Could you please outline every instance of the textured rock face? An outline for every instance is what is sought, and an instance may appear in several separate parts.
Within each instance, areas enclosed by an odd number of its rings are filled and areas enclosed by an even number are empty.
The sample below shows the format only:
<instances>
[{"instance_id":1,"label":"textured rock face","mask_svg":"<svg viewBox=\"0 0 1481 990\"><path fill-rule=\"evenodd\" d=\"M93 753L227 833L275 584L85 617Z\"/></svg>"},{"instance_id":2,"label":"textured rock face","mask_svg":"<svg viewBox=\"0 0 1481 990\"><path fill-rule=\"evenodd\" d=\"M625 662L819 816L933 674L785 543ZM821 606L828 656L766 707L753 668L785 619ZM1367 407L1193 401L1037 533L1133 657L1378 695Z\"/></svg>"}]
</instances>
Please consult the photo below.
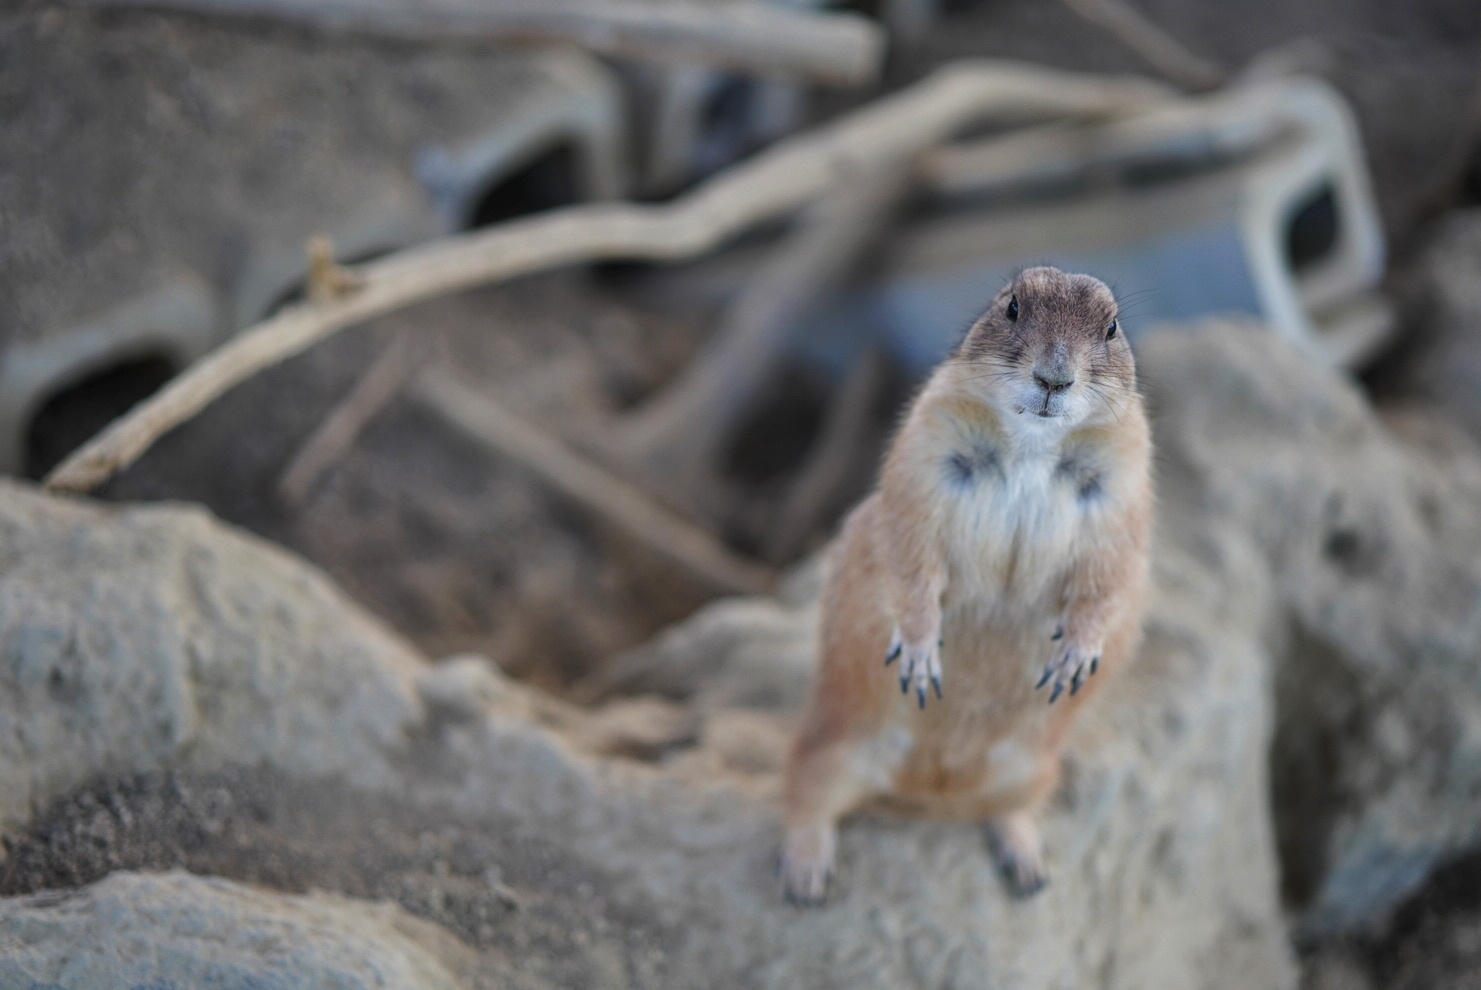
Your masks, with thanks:
<instances>
[{"instance_id":1,"label":"textured rock face","mask_svg":"<svg viewBox=\"0 0 1481 990\"><path fill-rule=\"evenodd\" d=\"M85 503L45 498L26 486L0 481L0 824L23 822L33 808L95 776L173 765L204 767L261 762L303 774L341 774L370 783L386 781L392 772L387 759L421 715L411 681L422 662L401 642L348 603L329 582L294 558L252 538L227 529L201 511L174 507L107 510Z\"/></svg>"},{"instance_id":2,"label":"textured rock face","mask_svg":"<svg viewBox=\"0 0 1481 990\"><path fill-rule=\"evenodd\" d=\"M1272 788L1286 885L1309 935L1351 926L1384 912L1443 860L1481 840L1481 459L1467 443L1419 416L1382 421L1346 380L1315 368L1258 329L1219 323L1143 336L1138 356L1155 408L1162 504L1154 595L1142 658L1089 710L1072 743L1065 784L1044 821L1055 881L1038 899L1015 903L1004 893L976 827L860 816L843 828L839 885L825 910L802 913L779 904L773 876L781 745L812 659L816 579L803 575L781 599L720 602L626 659L614 684L675 699L574 710L507 681L472 657L431 669L302 564L187 509L111 510L45 498L20 485L0 487L0 769L9 820L92 777L142 769L261 765L301 778L336 776L400 804L413 821L457 820L536 834L581 881L580 948L532 939L526 957L587 954L599 985L761 986L1230 987L1291 985L1294 977L1277 900ZM633 944L612 933L640 922L656 954L635 965ZM12 939L33 903L9 901L0 936ZM539 912L515 911L500 925L533 926ZM185 937L168 926L151 930L164 946ZM101 911L100 885L75 910ZM642 760L595 757L592 751L642 753Z\"/></svg>"},{"instance_id":3,"label":"textured rock face","mask_svg":"<svg viewBox=\"0 0 1481 990\"><path fill-rule=\"evenodd\" d=\"M620 731L611 709L554 712L551 702L462 660L414 680L416 659L303 565L186 509L109 510L44 498L21 486L7 486L0 502L0 642L6 645L6 777L37 803L92 776L148 768L258 764L296 775L345 777L424 814L428 829L454 817L537 834L613 922L584 928L579 947L530 943L530 955L582 953L607 960L601 985L892 987L913 984L1002 988L1292 985L1294 978L1277 904L1273 843L1267 811L1268 662L1257 637L1265 602L1260 562L1237 541L1212 537L1193 552L1171 542L1158 555L1159 592L1142 661L1110 688L1077 734L1065 787L1045 821L1054 883L1030 903L1011 900L995 873L978 827L860 817L843 829L840 884L826 910L804 913L781 905L771 869L779 833L775 801L785 705L809 659L813 613L804 589L787 606L742 601L731 608L773 613L758 634L795 651L695 706L702 722L688 743L648 763L583 755L587 740ZM149 929L162 959L194 959L190 935L167 925ZM663 948L640 961L614 934L638 918ZM231 829L192 833L186 853L225 840ZM18 938L27 907L0 919L0 938ZM103 912L102 885L75 908L81 915ZM744 655L744 623L719 623ZM535 925L540 911L526 910L501 924ZM194 972L160 964L155 979ZM25 797L8 805L14 819L25 813Z\"/></svg>"},{"instance_id":4,"label":"textured rock face","mask_svg":"<svg viewBox=\"0 0 1481 990\"><path fill-rule=\"evenodd\" d=\"M1244 533L1267 561L1276 604L1269 629L1278 664L1274 794L1288 894L1303 912L1302 928L1308 935L1354 926L1390 908L1446 857L1481 841L1481 455L1434 421L1414 416L1384 424L1351 383L1305 362L1254 327L1212 324L1187 333L1152 334L1138 356L1156 406L1165 513L1186 519L1188 528Z\"/></svg>"},{"instance_id":5,"label":"textured rock face","mask_svg":"<svg viewBox=\"0 0 1481 990\"><path fill-rule=\"evenodd\" d=\"M255 990L293 990L332 987L342 990L457 990L468 985L453 974L471 968L471 954L446 935L388 905L356 902L325 895L295 897L265 893L223 880L175 873L160 875L117 873L91 887L77 892L51 892L0 901L0 927L7 935L6 951L0 955L0 985L8 987L65 987L69 990L112 990L119 987L249 987Z\"/></svg>"},{"instance_id":6,"label":"textured rock face","mask_svg":"<svg viewBox=\"0 0 1481 990\"><path fill-rule=\"evenodd\" d=\"M1137 343L1157 422L1162 505L1154 596L1142 658L1089 710L1072 743L1065 783L1044 822L1055 882L1040 897L1022 904L1006 897L976 827L860 816L843 829L839 884L826 910L803 913L780 905L772 876L782 744L812 660L816 578L804 572L781 599L720 602L625 660L614 685L670 697L574 710L507 681L473 657L430 668L302 563L184 508L111 510L43 497L21 485L0 486L0 793L9 822L92 778L142 770L260 766L301 779L338 777L404 809L412 831L455 819L493 830L537 834L589 905L538 931L581 931L580 949L529 937L524 961L581 954L598 985L793 986L993 985L1001 988L1290 985L1294 977L1277 900L1272 788L1286 885L1309 935L1351 926L1384 912L1443 860L1481 840L1481 515L1481 456L1429 419L1380 420L1350 383L1310 365L1255 328L1212 324L1146 335ZM516 911L498 924L535 932L540 913ZM438 872L431 868L420 906L438 901ZM377 847L369 820L354 849ZM165 926L151 936L173 945L183 935ZM97 886L76 910L100 911ZM647 942L612 934L640 924ZM0 938L22 931L8 913Z\"/></svg>"},{"instance_id":7,"label":"textured rock face","mask_svg":"<svg viewBox=\"0 0 1481 990\"><path fill-rule=\"evenodd\" d=\"M1290 986L1294 980L1276 900L1274 845L1267 814L1268 661L1254 636L1263 596L1253 555L1215 545L1209 552L1222 555L1217 570L1173 547L1159 556L1159 595L1141 662L1111 687L1076 735L1064 788L1044 823L1054 879L1047 890L1027 903L1012 900L995 874L978 828L859 816L842 830L839 879L826 909L809 913L781 907L767 868L779 834L772 807L737 803L715 789L700 793L705 805L661 804L633 788L611 803L601 837L564 824L575 815L553 815L552 828L567 828L572 849L604 841L612 864L629 875L684 937L674 962L676 980L699 985L882 987L907 985L1023 987ZM691 779L718 776L694 753ZM773 637L788 613L780 609L761 634ZM812 619L805 610L791 613L800 630ZM775 777L767 774L757 784L774 795ZM721 691L734 683L722 673Z\"/></svg>"}]
</instances>

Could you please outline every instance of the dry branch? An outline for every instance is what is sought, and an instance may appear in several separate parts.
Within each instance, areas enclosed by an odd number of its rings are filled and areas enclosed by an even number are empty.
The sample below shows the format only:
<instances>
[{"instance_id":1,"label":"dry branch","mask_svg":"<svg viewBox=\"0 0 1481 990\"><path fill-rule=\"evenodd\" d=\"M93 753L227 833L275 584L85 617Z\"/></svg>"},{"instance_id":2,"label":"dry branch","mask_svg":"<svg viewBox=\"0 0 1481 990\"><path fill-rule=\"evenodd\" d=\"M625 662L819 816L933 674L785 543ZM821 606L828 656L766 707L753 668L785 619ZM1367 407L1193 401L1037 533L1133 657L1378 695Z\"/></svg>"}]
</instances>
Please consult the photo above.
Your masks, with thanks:
<instances>
[{"instance_id":1,"label":"dry branch","mask_svg":"<svg viewBox=\"0 0 1481 990\"><path fill-rule=\"evenodd\" d=\"M1124 0L1063 0L1064 4L1084 19L1108 30L1164 76L1190 89L1199 90L1214 88L1224 81L1227 73L1215 63L1193 53Z\"/></svg>"},{"instance_id":2,"label":"dry branch","mask_svg":"<svg viewBox=\"0 0 1481 990\"><path fill-rule=\"evenodd\" d=\"M78 0L91 6L157 9L256 19L271 18L329 31L352 32L418 40L488 43L572 43L596 52L669 61L705 61L760 73L795 75L840 85L862 84L877 76L885 44L882 31L865 17L839 12L819 13L791 10L782 5L746 0L701 3L694 0Z\"/></svg>"},{"instance_id":3,"label":"dry branch","mask_svg":"<svg viewBox=\"0 0 1481 990\"><path fill-rule=\"evenodd\" d=\"M404 333L389 344L346 396L330 413L297 452L280 478L277 491L280 502L289 507L299 506L325 470L342 459L353 446L365 427L396 395L421 364L420 355Z\"/></svg>"},{"instance_id":4,"label":"dry branch","mask_svg":"<svg viewBox=\"0 0 1481 990\"><path fill-rule=\"evenodd\" d=\"M307 297L316 302L323 302L348 294L360 286L358 275L336 262L334 255L334 246L331 239L322 234L310 238L306 246L308 263L307 280Z\"/></svg>"},{"instance_id":5,"label":"dry branch","mask_svg":"<svg viewBox=\"0 0 1481 990\"><path fill-rule=\"evenodd\" d=\"M727 593L759 593L769 588L775 576L769 569L734 555L703 530L666 510L638 489L573 452L566 444L518 418L484 395L463 384L447 372L429 368L413 379L411 396L473 440L503 456L514 459L555 491L607 521L716 591Z\"/></svg>"},{"instance_id":6,"label":"dry branch","mask_svg":"<svg viewBox=\"0 0 1481 990\"><path fill-rule=\"evenodd\" d=\"M856 179L852 186L823 198L804 215L799 228L768 258L732 304L710 343L676 380L622 420L616 435L618 451L658 484L690 489L712 468L720 450L774 372L800 319L850 273L861 254L868 250L909 186L908 176L899 168Z\"/></svg>"},{"instance_id":7,"label":"dry branch","mask_svg":"<svg viewBox=\"0 0 1481 990\"><path fill-rule=\"evenodd\" d=\"M572 263L616 259L679 260L709 251L756 223L781 216L843 184L910 157L969 126L994 118L1118 113L1168 98L1166 88L1141 80L1117 80L993 62L968 62L945 66L916 85L866 106L822 128L784 140L761 155L721 173L688 194L666 205L600 204L561 209L415 247L351 269L361 278L361 287L338 299L294 305L223 344L69 456L45 480L51 490L88 491L139 457L157 439L236 384L344 328L428 298Z\"/></svg>"}]
</instances>

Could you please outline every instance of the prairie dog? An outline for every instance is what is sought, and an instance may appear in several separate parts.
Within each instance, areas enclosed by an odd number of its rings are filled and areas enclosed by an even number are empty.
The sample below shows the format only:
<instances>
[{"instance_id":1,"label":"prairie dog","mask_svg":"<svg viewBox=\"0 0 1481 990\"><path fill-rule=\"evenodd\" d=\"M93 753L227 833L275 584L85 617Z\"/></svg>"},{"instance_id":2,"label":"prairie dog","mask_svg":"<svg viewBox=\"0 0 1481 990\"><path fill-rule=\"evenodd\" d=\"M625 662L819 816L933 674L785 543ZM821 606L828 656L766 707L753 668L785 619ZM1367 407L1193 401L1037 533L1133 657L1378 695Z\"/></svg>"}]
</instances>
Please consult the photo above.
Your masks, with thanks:
<instances>
[{"instance_id":1,"label":"prairie dog","mask_svg":"<svg viewBox=\"0 0 1481 990\"><path fill-rule=\"evenodd\" d=\"M1034 812L1055 788L1066 731L1079 708L1132 654L1138 640L1148 574L1153 501L1149 430L1114 295L1100 280L1041 266L1020 272L976 321L955 353L936 369L909 409L885 457L876 490L853 511L843 526L822 597L821 651L811 697L788 760L784 794L786 835L780 870L787 899L808 905L821 901L833 868L837 820L872 799L936 816L987 822L1001 869L1015 893L1032 894L1048 880Z\"/></svg>"}]
</instances>

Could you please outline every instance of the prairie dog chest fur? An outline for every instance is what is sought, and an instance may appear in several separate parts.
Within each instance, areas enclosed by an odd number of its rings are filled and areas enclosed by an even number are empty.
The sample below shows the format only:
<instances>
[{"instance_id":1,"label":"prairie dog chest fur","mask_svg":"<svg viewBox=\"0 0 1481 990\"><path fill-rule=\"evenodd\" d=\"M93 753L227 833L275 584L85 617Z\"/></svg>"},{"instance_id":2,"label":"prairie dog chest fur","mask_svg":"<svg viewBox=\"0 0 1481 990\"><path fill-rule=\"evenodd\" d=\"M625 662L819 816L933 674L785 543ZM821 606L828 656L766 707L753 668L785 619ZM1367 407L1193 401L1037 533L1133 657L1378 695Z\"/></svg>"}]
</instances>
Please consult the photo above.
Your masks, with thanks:
<instances>
[{"instance_id":1,"label":"prairie dog chest fur","mask_svg":"<svg viewBox=\"0 0 1481 990\"><path fill-rule=\"evenodd\" d=\"M1116 487L1109 456L1097 431L1060 428L1059 424L1032 424L1026 431L997 415L990 406L960 397L945 401L922 432L921 445L931 451L922 459L928 472L933 454L939 476L939 527L947 572L943 605L949 615L959 612L979 620L1046 619L1078 549L1094 541Z\"/></svg>"}]
</instances>

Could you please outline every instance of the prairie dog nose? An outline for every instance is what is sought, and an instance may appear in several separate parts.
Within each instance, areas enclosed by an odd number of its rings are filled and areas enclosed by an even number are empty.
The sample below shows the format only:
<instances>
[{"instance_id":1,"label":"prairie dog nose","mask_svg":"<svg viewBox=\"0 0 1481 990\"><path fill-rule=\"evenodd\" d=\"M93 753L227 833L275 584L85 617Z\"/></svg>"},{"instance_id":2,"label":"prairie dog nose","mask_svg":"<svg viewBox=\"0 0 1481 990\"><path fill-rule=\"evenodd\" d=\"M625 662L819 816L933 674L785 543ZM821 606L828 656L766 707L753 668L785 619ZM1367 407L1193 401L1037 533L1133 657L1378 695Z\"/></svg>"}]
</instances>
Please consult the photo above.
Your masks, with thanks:
<instances>
[{"instance_id":1,"label":"prairie dog nose","mask_svg":"<svg viewBox=\"0 0 1481 990\"><path fill-rule=\"evenodd\" d=\"M1033 371L1033 379L1049 394L1054 394L1070 387L1074 382L1074 376L1072 371L1063 365L1056 365L1048 368L1036 367Z\"/></svg>"}]
</instances>

